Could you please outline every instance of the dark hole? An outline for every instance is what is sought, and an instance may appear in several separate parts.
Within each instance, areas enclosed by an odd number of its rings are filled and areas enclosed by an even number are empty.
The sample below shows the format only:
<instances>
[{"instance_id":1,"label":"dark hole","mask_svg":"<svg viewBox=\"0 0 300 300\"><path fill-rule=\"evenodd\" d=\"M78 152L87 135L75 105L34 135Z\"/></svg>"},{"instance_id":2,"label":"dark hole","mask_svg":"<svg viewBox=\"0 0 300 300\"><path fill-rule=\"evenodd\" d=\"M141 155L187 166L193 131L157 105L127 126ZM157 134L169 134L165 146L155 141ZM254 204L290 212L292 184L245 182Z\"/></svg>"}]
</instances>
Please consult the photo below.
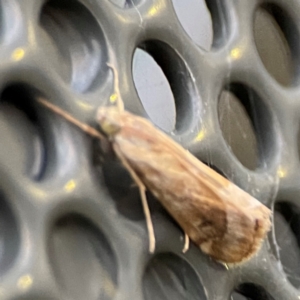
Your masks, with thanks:
<instances>
[{"instance_id":1,"label":"dark hole","mask_svg":"<svg viewBox=\"0 0 300 300\"><path fill-rule=\"evenodd\" d=\"M276 240L279 248L280 254L280 259L287 277L291 284L297 288L300 287L300 222L300 209L296 205L286 202L277 202L275 205L274 219L275 231Z\"/></svg>"},{"instance_id":2,"label":"dark hole","mask_svg":"<svg viewBox=\"0 0 300 300\"><path fill-rule=\"evenodd\" d=\"M31 178L38 180L40 179L44 172L45 165L44 163L46 155L43 138L43 131L34 101L35 98L41 94L33 88L20 84L11 84L3 90L1 94L0 111L2 115L2 123L1 127L3 143L7 146L1 148L1 153L7 155L14 154L15 160L20 165L15 167L24 167ZM5 138L7 142L3 142Z\"/></svg>"},{"instance_id":3,"label":"dark hole","mask_svg":"<svg viewBox=\"0 0 300 300\"><path fill-rule=\"evenodd\" d=\"M24 85L20 84L13 84L8 86L8 87L4 89L1 95L1 102L7 104L9 104L13 106L20 111L24 112L28 118L31 122L36 123L38 119L36 111L33 109L32 102L35 97L39 95L38 91L32 88L29 88Z\"/></svg>"},{"instance_id":4,"label":"dark hole","mask_svg":"<svg viewBox=\"0 0 300 300\"><path fill-rule=\"evenodd\" d=\"M149 41L142 44L135 52L133 62L133 79L139 96L143 104L145 109L152 121L162 129L169 132L175 131L180 132L187 130L193 119L194 111L192 98L196 97L195 89L191 79L191 76L184 62L178 56L174 50L164 43L156 41Z\"/></svg>"},{"instance_id":5,"label":"dark hole","mask_svg":"<svg viewBox=\"0 0 300 300\"><path fill-rule=\"evenodd\" d=\"M206 300L204 289L198 276L193 269L187 262L173 254L165 254L160 254L151 259L145 271L143 278L143 289L145 300L165 300L169 299L176 300Z\"/></svg>"},{"instance_id":6,"label":"dark hole","mask_svg":"<svg viewBox=\"0 0 300 300\"><path fill-rule=\"evenodd\" d=\"M69 215L59 220L55 225L52 230L49 242L49 258L58 283L71 298L75 300L90 299L105 299L103 300L113 299L117 289L117 267L114 254L104 235L89 221L77 215Z\"/></svg>"},{"instance_id":7,"label":"dark hole","mask_svg":"<svg viewBox=\"0 0 300 300\"><path fill-rule=\"evenodd\" d=\"M257 49L260 57L266 69L280 84L287 86L292 84L294 80L294 64L292 54L286 36L276 18L282 23L290 24L287 29L292 31L292 26L290 18L286 16L281 9L275 6L267 5L260 8L256 11L254 22L254 36Z\"/></svg>"},{"instance_id":8,"label":"dark hole","mask_svg":"<svg viewBox=\"0 0 300 300\"><path fill-rule=\"evenodd\" d=\"M228 41L229 31L230 30L229 26L230 22L228 21L229 19L227 8L225 1L219 0L214 1L206 0L205 1L208 9L209 9L211 16L212 20L213 32L213 43L212 47L216 49L221 47L222 46Z\"/></svg>"},{"instance_id":9,"label":"dark hole","mask_svg":"<svg viewBox=\"0 0 300 300\"><path fill-rule=\"evenodd\" d=\"M204 0L190 0L187 6L186 2L181 0L172 0L175 11L180 22L186 32L196 44L207 50L211 49L213 33L212 30L212 22L211 17Z\"/></svg>"},{"instance_id":10,"label":"dark hole","mask_svg":"<svg viewBox=\"0 0 300 300\"><path fill-rule=\"evenodd\" d=\"M232 294L231 299L234 300L274 300L274 298L269 295L262 287L249 283L244 283L246 284L242 284L236 288L235 292Z\"/></svg>"}]
</instances>

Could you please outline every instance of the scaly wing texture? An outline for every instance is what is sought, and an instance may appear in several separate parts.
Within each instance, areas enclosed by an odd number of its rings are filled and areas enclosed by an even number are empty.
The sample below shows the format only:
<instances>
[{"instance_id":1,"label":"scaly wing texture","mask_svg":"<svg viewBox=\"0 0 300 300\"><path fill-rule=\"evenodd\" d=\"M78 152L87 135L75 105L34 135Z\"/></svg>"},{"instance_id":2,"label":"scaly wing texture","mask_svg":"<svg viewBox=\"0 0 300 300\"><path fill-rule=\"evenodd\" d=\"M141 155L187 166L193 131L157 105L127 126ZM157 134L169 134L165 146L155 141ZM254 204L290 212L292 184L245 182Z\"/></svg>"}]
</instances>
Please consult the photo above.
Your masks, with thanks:
<instances>
[{"instance_id":1,"label":"scaly wing texture","mask_svg":"<svg viewBox=\"0 0 300 300\"><path fill-rule=\"evenodd\" d=\"M271 225L270 220L271 211L257 200L204 164L175 142L157 129L149 121L126 112L114 113L117 121L122 123L121 130L113 137L113 142L117 143L123 155L148 188L164 206L194 242L205 252L217 260L228 263L239 263L251 257L259 248ZM109 108L106 114L109 115Z\"/></svg>"}]
</instances>

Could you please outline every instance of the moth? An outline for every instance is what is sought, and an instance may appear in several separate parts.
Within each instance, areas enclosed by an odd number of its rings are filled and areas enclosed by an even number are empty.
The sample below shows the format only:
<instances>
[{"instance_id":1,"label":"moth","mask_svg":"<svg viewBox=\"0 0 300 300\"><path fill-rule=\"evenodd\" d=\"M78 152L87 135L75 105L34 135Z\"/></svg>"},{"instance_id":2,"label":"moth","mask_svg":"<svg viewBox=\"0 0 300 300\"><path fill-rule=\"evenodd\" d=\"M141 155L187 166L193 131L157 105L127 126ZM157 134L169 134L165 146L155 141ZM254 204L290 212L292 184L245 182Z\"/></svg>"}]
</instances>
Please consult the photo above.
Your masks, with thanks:
<instances>
[{"instance_id":1,"label":"moth","mask_svg":"<svg viewBox=\"0 0 300 300\"><path fill-rule=\"evenodd\" d=\"M121 101L117 106L99 107L96 116L101 132L90 126L82 123L66 112L42 98L38 98L39 102L53 111L79 127L87 133L99 139L107 139L111 144L113 150L118 158L129 173L139 189L147 226L149 241L149 251L153 254L155 247L155 237L149 209L146 197L146 190L150 191L165 208L185 232L186 241L183 251L188 249L189 238L205 253L220 262L228 264L237 264L245 261L252 257L259 249L271 226L271 211L256 199L222 176L203 163L181 146L154 126L146 119L125 111ZM117 72L112 66L114 72L116 96L121 100L118 89Z\"/></svg>"}]
</instances>

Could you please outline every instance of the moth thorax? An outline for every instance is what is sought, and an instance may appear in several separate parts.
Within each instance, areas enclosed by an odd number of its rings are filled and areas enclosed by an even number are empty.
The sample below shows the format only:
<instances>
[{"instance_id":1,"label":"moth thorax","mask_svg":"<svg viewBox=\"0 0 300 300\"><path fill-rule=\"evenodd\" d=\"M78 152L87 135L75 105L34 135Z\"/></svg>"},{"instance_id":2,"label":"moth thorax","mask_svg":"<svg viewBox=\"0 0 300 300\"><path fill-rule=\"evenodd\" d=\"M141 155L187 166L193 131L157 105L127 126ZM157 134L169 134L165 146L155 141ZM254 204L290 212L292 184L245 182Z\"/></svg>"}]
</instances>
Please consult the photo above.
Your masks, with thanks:
<instances>
[{"instance_id":1,"label":"moth thorax","mask_svg":"<svg viewBox=\"0 0 300 300\"><path fill-rule=\"evenodd\" d=\"M122 127L120 117L120 113L116 107L102 107L98 109L97 116L97 120L101 129L106 135L111 136L115 134L120 131Z\"/></svg>"}]
</instances>

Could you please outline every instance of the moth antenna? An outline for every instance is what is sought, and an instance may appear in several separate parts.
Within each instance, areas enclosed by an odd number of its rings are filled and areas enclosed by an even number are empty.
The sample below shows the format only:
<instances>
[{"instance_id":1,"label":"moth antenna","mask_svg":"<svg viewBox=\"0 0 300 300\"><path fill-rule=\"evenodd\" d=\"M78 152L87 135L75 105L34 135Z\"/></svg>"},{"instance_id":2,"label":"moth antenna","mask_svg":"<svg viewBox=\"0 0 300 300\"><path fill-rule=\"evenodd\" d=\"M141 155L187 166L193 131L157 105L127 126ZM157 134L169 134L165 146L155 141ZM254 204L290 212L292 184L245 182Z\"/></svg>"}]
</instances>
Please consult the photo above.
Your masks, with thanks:
<instances>
[{"instance_id":1,"label":"moth antenna","mask_svg":"<svg viewBox=\"0 0 300 300\"><path fill-rule=\"evenodd\" d=\"M108 63L107 62L107 66L113 71L114 79L114 92L110 97L111 102L115 102L116 100L117 106L120 112L123 112L124 110L124 104L121 98L121 96L119 88L119 81L118 72L116 68L112 64Z\"/></svg>"},{"instance_id":2,"label":"moth antenna","mask_svg":"<svg viewBox=\"0 0 300 300\"><path fill-rule=\"evenodd\" d=\"M75 125L81 129L83 131L89 135L97 138L101 140L102 140L106 138L98 131L94 128L85 123L84 123L80 121L64 110L46 100L46 99L40 97L38 98L37 99L37 103L38 102L53 112L59 115L71 123Z\"/></svg>"}]
</instances>

